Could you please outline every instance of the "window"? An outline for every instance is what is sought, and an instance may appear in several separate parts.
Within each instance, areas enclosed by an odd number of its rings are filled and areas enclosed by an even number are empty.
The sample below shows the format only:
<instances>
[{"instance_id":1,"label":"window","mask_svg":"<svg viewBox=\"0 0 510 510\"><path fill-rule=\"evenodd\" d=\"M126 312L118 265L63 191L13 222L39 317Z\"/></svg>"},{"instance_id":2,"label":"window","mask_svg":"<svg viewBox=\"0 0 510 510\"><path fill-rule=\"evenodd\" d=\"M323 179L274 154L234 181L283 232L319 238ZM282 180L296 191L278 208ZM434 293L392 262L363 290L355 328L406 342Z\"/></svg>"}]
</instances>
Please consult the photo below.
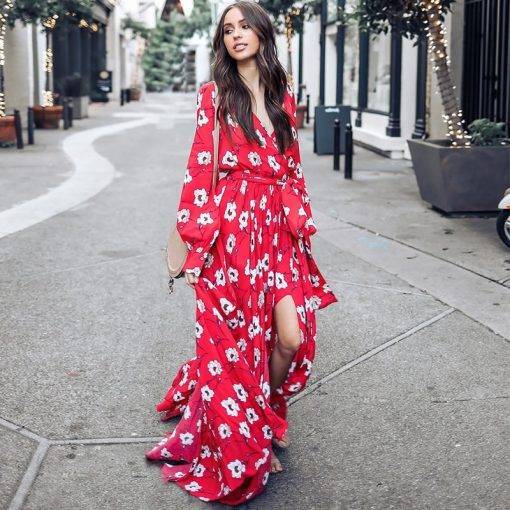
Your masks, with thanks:
<instances>
[{"instance_id":1,"label":"window","mask_svg":"<svg viewBox=\"0 0 510 510\"><path fill-rule=\"evenodd\" d=\"M371 33L369 43L369 58L368 81L368 97L367 108L385 112L389 112L390 90L391 54L391 33L385 34L383 33L375 36Z\"/></svg>"}]
</instances>

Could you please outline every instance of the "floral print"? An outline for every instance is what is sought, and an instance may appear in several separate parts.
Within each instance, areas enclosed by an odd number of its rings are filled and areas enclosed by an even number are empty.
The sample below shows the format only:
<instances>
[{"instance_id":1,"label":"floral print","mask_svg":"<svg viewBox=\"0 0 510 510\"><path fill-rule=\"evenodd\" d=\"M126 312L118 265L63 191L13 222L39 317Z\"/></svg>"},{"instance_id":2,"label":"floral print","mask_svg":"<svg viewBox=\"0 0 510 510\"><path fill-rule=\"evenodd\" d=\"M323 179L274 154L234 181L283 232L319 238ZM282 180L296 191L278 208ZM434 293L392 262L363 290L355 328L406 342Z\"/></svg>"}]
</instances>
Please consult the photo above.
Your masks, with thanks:
<instances>
[{"instance_id":1,"label":"floral print","mask_svg":"<svg viewBox=\"0 0 510 510\"><path fill-rule=\"evenodd\" d=\"M229 114L227 122L232 128L232 140L222 134L228 128L220 121L219 170L225 173L212 190L214 107L215 89L213 81L200 86L197 96L196 129L187 165L177 213L177 229L190 250L183 269L199 277L196 285L195 356L181 365L164 398L156 407L163 420L181 416L177 426L145 455L149 460L162 461L162 476L165 481L172 481L199 499L233 505L243 504L264 490L270 471L271 438L281 439L287 430L287 399L305 388L314 361L316 337L316 311L338 301L313 260L310 238L316 231L302 168L296 124L296 102L292 88L287 87L283 104L292 124L293 142L283 153L279 152L274 133L269 134L254 114L253 121L260 144L248 142L240 128ZM297 311L301 342L284 383L271 394L269 380L269 358L277 340L273 311L277 302L286 295L291 295Z\"/></svg>"}]
</instances>

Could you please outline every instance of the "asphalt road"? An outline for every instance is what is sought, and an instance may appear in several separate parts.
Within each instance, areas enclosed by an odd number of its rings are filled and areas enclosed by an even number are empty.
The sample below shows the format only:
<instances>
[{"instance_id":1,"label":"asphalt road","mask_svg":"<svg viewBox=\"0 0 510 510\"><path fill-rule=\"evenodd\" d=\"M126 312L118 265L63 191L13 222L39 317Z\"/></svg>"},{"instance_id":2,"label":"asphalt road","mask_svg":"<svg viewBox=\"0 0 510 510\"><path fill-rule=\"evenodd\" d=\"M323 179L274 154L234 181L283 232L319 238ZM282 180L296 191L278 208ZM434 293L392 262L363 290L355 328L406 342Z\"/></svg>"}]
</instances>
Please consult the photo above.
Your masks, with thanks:
<instances>
[{"instance_id":1,"label":"asphalt road","mask_svg":"<svg viewBox=\"0 0 510 510\"><path fill-rule=\"evenodd\" d=\"M173 295L167 295L163 249L176 209L194 127L194 94L151 95L145 103L97 106L70 131L37 132L38 144L21 152L10 149L0 151L0 215L1 354L0 361L0 509L125 509L220 508L199 502L172 485L162 485L158 465L146 463L143 453L173 425L160 423L154 410L181 362L194 354L194 291L179 280ZM293 400L290 409L291 448L280 456L285 472L271 476L264 494L245 507L252 509L508 509L508 456L510 300L510 253L497 239L493 218L443 218L420 200L409 161L391 161L356 147L354 181L346 182L331 170L331 157L313 155L311 127L300 131L304 170L319 231L311 240L317 263L341 302L318 312L317 357L308 389Z\"/></svg>"}]
</instances>

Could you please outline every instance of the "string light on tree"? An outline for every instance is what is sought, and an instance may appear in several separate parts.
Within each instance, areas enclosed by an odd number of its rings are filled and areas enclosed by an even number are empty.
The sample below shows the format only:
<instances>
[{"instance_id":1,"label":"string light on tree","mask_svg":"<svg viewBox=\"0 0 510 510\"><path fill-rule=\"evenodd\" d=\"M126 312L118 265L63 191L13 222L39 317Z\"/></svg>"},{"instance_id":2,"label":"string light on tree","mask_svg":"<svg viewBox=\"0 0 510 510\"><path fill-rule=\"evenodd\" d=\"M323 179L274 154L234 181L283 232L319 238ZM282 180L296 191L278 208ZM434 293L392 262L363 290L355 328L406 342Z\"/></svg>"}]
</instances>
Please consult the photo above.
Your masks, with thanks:
<instances>
[{"instance_id":1,"label":"string light on tree","mask_svg":"<svg viewBox=\"0 0 510 510\"><path fill-rule=\"evenodd\" d=\"M7 25L7 20L9 12L13 7L13 3L12 0L4 0L3 6L0 10L0 117L5 117L6 103L5 105L4 82L4 76L5 54L5 36Z\"/></svg>"},{"instance_id":2,"label":"string light on tree","mask_svg":"<svg viewBox=\"0 0 510 510\"><path fill-rule=\"evenodd\" d=\"M56 26L58 15L54 15L43 20L42 23L46 31L46 47L44 64L46 75L46 81L45 90L43 90L43 105L41 106L48 107L54 105L54 99L50 84L51 82L51 77L53 69L53 60L52 41L51 32Z\"/></svg>"},{"instance_id":3,"label":"string light on tree","mask_svg":"<svg viewBox=\"0 0 510 510\"><path fill-rule=\"evenodd\" d=\"M444 110L443 118L447 125L447 131L446 135L450 140L453 147L466 147L470 146L470 136L465 130L463 126L464 122L462 112L454 93L455 85L453 87L450 70L450 60L447 54L447 41L445 37L445 31L441 18L441 0L420 0L420 6L425 16L424 24L428 42L428 53L430 57L433 69L436 73L438 85L442 92L441 96Z\"/></svg>"}]
</instances>

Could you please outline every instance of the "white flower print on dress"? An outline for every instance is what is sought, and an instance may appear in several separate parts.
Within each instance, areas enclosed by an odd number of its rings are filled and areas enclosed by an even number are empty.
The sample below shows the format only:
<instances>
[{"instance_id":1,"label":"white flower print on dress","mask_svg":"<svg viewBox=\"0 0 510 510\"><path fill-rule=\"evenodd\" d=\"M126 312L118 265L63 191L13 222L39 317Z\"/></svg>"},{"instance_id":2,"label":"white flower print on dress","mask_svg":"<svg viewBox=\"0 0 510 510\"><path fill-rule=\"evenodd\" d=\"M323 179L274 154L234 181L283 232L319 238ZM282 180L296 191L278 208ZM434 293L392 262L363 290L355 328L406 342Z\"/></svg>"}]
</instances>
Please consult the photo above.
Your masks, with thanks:
<instances>
[{"instance_id":1,"label":"white flower print on dress","mask_svg":"<svg viewBox=\"0 0 510 510\"><path fill-rule=\"evenodd\" d=\"M224 215L224 218L228 221L232 221L235 219L236 215L236 203L234 202L228 202L226 208Z\"/></svg>"},{"instance_id":2,"label":"white flower print on dress","mask_svg":"<svg viewBox=\"0 0 510 510\"><path fill-rule=\"evenodd\" d=\"M267 448L263 448L263 450L262 451L264 455L259 459L255 462L255 468L257 469L261 468L259 467L264 464L268 459L269 455L269 451Z\"/></svg>"},{"instance_id":3,"label":"white flower print on dress","mask_svg":"<svg viewBox=\"0 0 510 510\"><path fill-rule=\"evenodd\" d=\"M212 398L214 395L214 391L206 385L204 385L201 389L201 391L202 399L206 401L210 402Z\"/></svg>"},{"instance_id":4,"label":"white flower print on dress","mask_svg":"<svg viewBox=\"0 0 510 510\"><path fill-rule=\"evenodd\" d=\"M264 435L264 438L269 439L270 439L274 436L273 435L272 431L269 425L265 425L262 427L262 431Z\"/></svg>"},{"instance_id":5,"label":"white flower print on dress","mask_svg":"<svg viewBox=\"0 0 510 510\"><path fill-rule=\"evenodd\" d=\"M193 481L186 485L185 484L185 489L189 491L194 492L199 490L202 488L200 484L197 483L199 482Z\"/></svg>"},{"instance_id":6,"label":"white flower print on dress","mask_svg":"<svg viewBox=\"0 0 510 510\"><path fill-rule=\"evenodd\" d=\"M248 221L248 211L243 211L239 216L239 225L240 229L244 229L247 227Z\"/></svg>"},{"instance_id":7,"label":"white flower print on dress","mask_svg":"<svg viewBox=\"0 0 510 510\"><path fill-rule=\"evenodd\" d=\"M233 385L233 388L236 393L238 399L242 401L242 402L246 402L248 395L242 384L238 383Z\"/></svg>"},{"instance_id":8,"label":"white flower print on dress","mask_svg":"<svg viewBox=\"0 0 510 510\"><path fill-rule=\"evenodd\" d=\"M213 220L210 214L211 213L201 213L197 221L198 224L206 226L204 225L212 224L213 222Z\"/></svg>"},{"instance_id":9,"label":"white flower print on dress","mask_svg":"<svg viewBox=\"0 0 510 510\"><path fill-rule=\"evenodd\" d=\"M249 438L251 437L250 429L248 425L245 421L239 423L239 432L246 437Z\"/></svg>"},{"instance_id":10,"label":"white flower print on dress","mask_svg":"<svg viewBox=\"0 0 510 510\"><path fill-rule=\"evenodd\" d=\"M245 351L247 347L246 339L242 338L238 340L237 344L238 348L242 351Z\"/></svg>"},{"instance_id":11,"label":"white flower print on dress","mask_svg":"<svg viewBox=\"0 0 510 510\"><path fill-rule=\"evenodd\" d=\"M231 362L235 362L239 361L239 356L238 351L234 348L230 347L225 350L225 354L228 361Z\"/></svg>"},{"instance_id":12,"label":"white flower print on dress","mask_svg":"<svg viewBox=\"0 0 510 510\"><path fill-rule=\"evenodd\" d=\"M246 414L248 421L252 424L256 422L259 418L259 417L253 408L247 408L246 410Z\"/></svg>"},{"instance_id":13,"label":"white flower print on dress","mask_svg":"<svg viewBox=\"0 0 510 510\"><path fill-rule=\"evenodd\" d=\"M226 315L230 314L234 309L235 311L235 306L227 299L222 297L221 299L220 297L220 304L221 308L225 315Z\"/></svg>"},{"instance_id":14,"label":"white flower print on dress","mask_svg":"<svg viewBox=\"0 0 510 510\"><path fill-rule=\"evenodd\" d=\"M225 275L223 269L224 268L219 268L215 273L215 284L218 286L224 286L226 283Z\"/></svg>"},{"instance_id":15,"label":"white flower print on dress","mask_svg":"<svg viewBox=\"0 0 510 510\"><path fill-rule=\"evenodd\" d=\"M233 478L241 478L242 474L245 470L245 464L243 463L239 460L234 460L227 464L227 466L230 470Z\"/></svg>"},{"instance_id":16,"label":"white flower print on dress","mask_svg":"<svg viewBox=\"0 0 510 510\"><path fill-rule=\"evenodd\" d=\"M202 445L201 448L201 455L200 453L201 458L207 458L211 456L211 452L209 446L207 445Z\"/></svg>"},{"instance_id":17,"label":"white flower print on dress","mask_svg":"<svg viewBox=\"0 0 510 510\"><path fill-rule=\"evenodd\" d=\"M239 405L235 401L233 398L229 397L228 398L222 401L221 400L221 404L225 409L228 415L233 416L237 416L240 409Z\"/></svg>"},{"instance_id":18,"label":"white flower print on dress","mask_svg":"<svg viewBox=\"0 0 510 510\"><path fill-rule=\"evenodd\" d=\"M294 393L298 391L301 387L301 383L298 382L294 384L288 386L289 391Z\"/></svg>"},{"instance_id":19,"label":"white flower print on dress","mask_svg":"<svg viewBox=\"0 0 510 510\"><path fill-rule=\"evenodd\" d=\"M200 109L197 122L199 126L202 126L208 123L209 120L207 116L205 111L202 109Z\"/></svg>"},{"instance_id":20,"label":"white flower print on dress","mask_svg":"<svg viewBox=\"0 0 510 510\"><path fill-rule=\"evenodd\" d=\"M181 209L183 210L179 210L177 214L177 222L184 223L188 222L190 217L190 210L188 209Z\"/></svg>"},{"instance_id":21,"label":"white flower print on dress","mask_svg":"<svg viewBox=\"0 0 510 510\"><path fill-rule=\"evenodd\" d=\"M252 166L259 166L262 164L262 160L260 155L256 152L251 152L248 154L248 158Z\"/></svg>"},{"instance_id":22,"label":"white flower print on dress","mask_svg":"<svg viewBox=\"0 0 510 510\"><path fill-rule=\"evenodd\" d=\"M201 477L204 475L205 471L205 467L204 465L199 463L195 468L193 471L193 475L197 477Z\"/></svg>"},{"instance_id":23,"label":"white flower print on dress","mask_svg":"<svg viewBox=\"0 0 510 510\"><path fill-rule=\"evenodd\" d=\"M218 428L218 432L219 432L221 438L224 439L230 437L232 433L230 427L226 424L220 424Z\"/></svg>"},{"instance_id":24,"label":"white flower print on dress","mask_svg":"<svg viewBox=\"0 0 510 510\"><path fill-rule=\"evenodd\" d=\"M267 159L268 161L268 163L272 169L276 171L280 169L280 165L277 161L275 157L273 155L269 155Z\"/></svg>"},{"instance_id":25,"label":"white flower print on dress","mask_svg":"<svg viewBox=\"0 0 510 510\"><path fill-rule=\"evenodd\" d=\"M187 433L182 433L179 435L182 445L188 445L192 444L194 436L194 435L189 432L185 432Z\"/></svg>"},{"instance_id":26,"label":"white flower print on dress","mask_svg":"<svg viewBox=\"0 0 510 510\"><path fill-rule=\"evenodd\" d=\"M227 239L226 248L227 252L231 254L233 252L236 242L236 238L234 234L232 232Z\"/></svg>"},{"instance_id":27,"label":"white flower print on dress","mask_svg":"<svg viewBox=\"0 0 510 510\"><path fill-rule=\"evenodd\" d=\"M193 203L199 207L201 207L207 202L208 196L207 191L203 188L199 188L194 191L194 201Z\"/></svg>"},{"instance_id":28,"label":"white flower print on dress","mask_svg":"<svg viewBox=\"0 0 510 510\"><path fill-rule=\"evenodd\" d=\"M226 151L222 159L222 164L225 165L232 167L236 166L238 162L238 158L237 157L234 153L230 151Z\"/></svg>"},{"instance_id":29,"label":"white flower print on dress","mask_svg":"<svg viewBox=\"0 0 510 510\"><path fill-rule=\"evenodd\" d=\"M238 282L239 276L239 272L237 269L230 267L229 267L227 271L227 275L229 279L230 282L233 283Z\"/></svg>"},{"instance_id":30,"label":"white flower print on dress","mask_svg":"<svg viewBox=\"0 0 510 510\"><path fill-rule=\"evenodd\" d=\"M287 288L287 282L286 282L284 274L280 273L281 272L276 272L275 275L275 284L277 289L286 288Z\"/></svg>"},{"instance_id":31,"label":"white flower print on dress","mask_svg":"<svg viewBox=\"0 0 510 510\"><path fill-rule=\"evenodd\" d=\"M210 164L212 160L212 155L210 151L202 151L197 154L197 163L202 166L205 166ZM189 180L191 181L194 179L192 178Z\"/></svg>"}]
</instances>

